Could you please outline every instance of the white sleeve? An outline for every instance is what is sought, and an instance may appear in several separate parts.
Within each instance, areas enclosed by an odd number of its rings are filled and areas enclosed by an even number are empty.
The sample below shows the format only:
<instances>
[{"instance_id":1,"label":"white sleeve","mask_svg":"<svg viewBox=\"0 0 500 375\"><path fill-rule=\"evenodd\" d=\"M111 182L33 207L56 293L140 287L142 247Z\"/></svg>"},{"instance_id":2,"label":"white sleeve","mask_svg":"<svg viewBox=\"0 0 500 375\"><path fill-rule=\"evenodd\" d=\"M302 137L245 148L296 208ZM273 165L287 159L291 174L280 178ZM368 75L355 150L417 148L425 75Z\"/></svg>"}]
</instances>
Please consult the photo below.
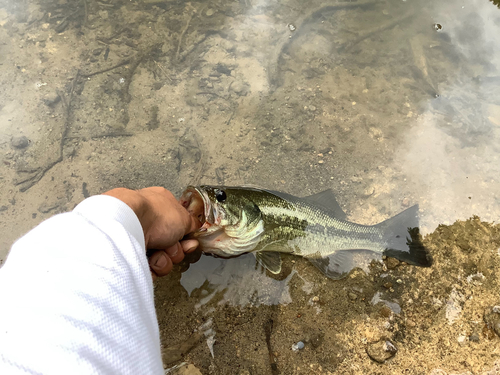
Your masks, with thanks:
<instances>
[{"instance_id":1,"label":"white sleeve","mask_svg":"<svg viewBox=\"0 0 500 375\"><path fill-rule=\"evenodd\" d=\"M132 209L118 199L107 196L94 196L80 203L73 212L57 215L43 222L15 243L5 264L0 270L0 374L164 374L160 351L159 333L154 305L152 280L145 252L144 236L140 223Z\"/></svg>"}]
</instances>

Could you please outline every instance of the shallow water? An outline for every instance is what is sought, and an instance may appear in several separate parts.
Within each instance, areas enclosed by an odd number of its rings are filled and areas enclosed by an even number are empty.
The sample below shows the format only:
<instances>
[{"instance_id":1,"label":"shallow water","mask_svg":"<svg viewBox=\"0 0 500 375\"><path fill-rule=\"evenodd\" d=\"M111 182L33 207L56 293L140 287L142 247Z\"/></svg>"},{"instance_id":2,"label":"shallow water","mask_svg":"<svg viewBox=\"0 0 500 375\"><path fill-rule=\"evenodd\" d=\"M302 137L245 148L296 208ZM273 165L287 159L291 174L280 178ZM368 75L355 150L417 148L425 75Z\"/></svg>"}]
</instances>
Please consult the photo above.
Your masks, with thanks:
<instances>
[{"instance_id":1,"label":"shallow water","mask_svg":"<svg viewBox=\"0 0 500 375\"><path fill-rule=\"evenodd\" d=\"M265 1L259 0L186 2L157 0L127 1L86 0L20 1L0 0L0 227L0 263L14 240L45 218L71 209L85 197L119 186L135 188L161 184L178 194L189 184L255 185L303 196L331 188L351 221L372 225L419 203L422 233L433 233L439 224L449 224L477 215L485 222L497 222L500 212L500 33L500 10L487 0L462 2L398 1L337 2L329 1ZM312 309L308 325L334 306L312 302L313 297L328 288L326 299L342 292L351 304L340 304L354 314L349 320L363 320L373 306L355 304L379 298L401 308L406 323L405 304L398 297L382 295L376 287L358 287L326 280L316 269L299 258L285 257L284 270L276 280L257 266L251 254L240 258L225 260L202 256L199 261L175 272L156 288L159 300L173 295L157 291L168 281L184 317L193 308L198 319L215 319L229 308L239 309L247 319L250 309L272 309L257 313L257 319L278 321L274 308ZM364 362L348 365L357 349L336 349L322 343L324 350L339 353L337 360L315 357L305 364L323 364L309 373L341 371L342 366L376 371ZM207 357L195 363L208 373L239 373L221 359L216 343L213 359L208 348L199 348L192 360ZM243 360L237 369L261 374L269 363L249 364ZM308 373L288 352L280 357L291 363L294 373ZM218 326L212 328L216 342L229 334ZM412 283L404 275L422 271L405 268L402 277L407 291ZM160 324L174 342L178 337L162 325L163 314L159 306ZM295 331L288 316L280 329ZM239 339L243 347L257 340L251 336ZM498 248L494 235L483 247ZM476 368L457 364L448 371ZM275 342L274 346L292 347L293 342ZM457 263L456 275L469 276ZM490 359L474 364L492 367ZM393 374L403 370L394 363ZM267 356L261 347L254 353ZM443 289L450 295L452 283ZM197 327L185 325L186 333Z\"/></svg>"}]
</instances>

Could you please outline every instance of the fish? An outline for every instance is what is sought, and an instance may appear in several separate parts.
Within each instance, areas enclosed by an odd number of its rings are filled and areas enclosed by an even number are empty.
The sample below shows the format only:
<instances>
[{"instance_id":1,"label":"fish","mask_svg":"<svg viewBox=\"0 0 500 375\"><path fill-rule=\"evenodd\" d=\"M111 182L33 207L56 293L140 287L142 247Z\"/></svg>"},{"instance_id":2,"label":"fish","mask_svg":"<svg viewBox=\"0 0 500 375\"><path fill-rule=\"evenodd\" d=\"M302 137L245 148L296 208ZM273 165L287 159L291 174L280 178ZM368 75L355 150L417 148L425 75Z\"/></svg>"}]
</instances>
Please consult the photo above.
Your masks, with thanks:
<instances>
[{"instance_id":1,"label":"fish","mask_svg":"<svg viewBox=\"0 0 500 375\"><path fill-rule=\"evenodd\" d=\"M357 266L356 255L362 252L368 252L376 257L389 256L415 266L428 267L432 266L432 257L424 246L419 232L418 205L413 206L394 216L376 225L367 226L347 221L347 216L338 203L331 189L305 197L298 197L282 192L252 187L188 186L182 194L180 202L192 215L196 215L202 226L189 236L198 240L202 251L207 254L219 257L229 258L252 252L260 264L274 274L280 274L282 266L281 253L285 253L304 257L317 267L323 274L332 279L340 279L346 276L351 269Z\"/></svg>"}]
</instances>

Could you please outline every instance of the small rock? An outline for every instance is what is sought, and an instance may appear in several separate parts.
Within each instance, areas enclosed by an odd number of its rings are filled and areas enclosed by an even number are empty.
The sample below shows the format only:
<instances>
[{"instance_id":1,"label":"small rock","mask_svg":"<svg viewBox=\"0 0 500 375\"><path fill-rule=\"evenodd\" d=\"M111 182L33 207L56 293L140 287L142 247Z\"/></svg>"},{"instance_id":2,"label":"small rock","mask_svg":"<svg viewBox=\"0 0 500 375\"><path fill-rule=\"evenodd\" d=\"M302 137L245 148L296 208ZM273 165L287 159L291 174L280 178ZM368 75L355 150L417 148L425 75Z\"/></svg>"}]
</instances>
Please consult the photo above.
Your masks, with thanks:
<instances>
[{"instance_id":1,"label":"small rock","mask_svg":"<svg viewBox=\"0 0 500 375\"><path fill-rule=\"evenodd\" d=\"M314 296L312 299L312 302L319 302L319 300L320 300L318 296Z\"/></svg>"},{"instance_id":2,"label":"small rock","mask_svg":"<svg viewBox=\"0 0 500 375\"><path fill-rule=\"evenodd\" d=\"M52 107L57 104L60 100L61 99L59 95L57 93L53 93L51 94L47 94L43 99L44 104L50 107Z\"/></svg>"},{"instance_id":3,"label":"small rock","mask_svg":"<svg viewBox=\"0 0 500 375\"><path fill-rule=\"evenodd\" d=\"M3 205L4 206L0 206L0 212L6 211L8 208L7 206Z\"/></svg>"},{"instance_id":4,"label":"small rock","mask_svg":"<svg viewBox=\"0 0 500 375\"><path fill-rule=\"evenodd\" d=\"M353 300L353 301L357 299L357 295L354 293L350 292L349 295L348 293L349 299Z\"/></svg>"},{"instance_id":5,"label":"small rock","mask_svg":"<svg viewBox=\"0 0 500 375\"><path fill-rule=\"evenodd\" d=\"M500 335L500 306L496 306L485 309L485 310L483 319L489 329L493 330L499 337Z\"/></svg>"},{"instance_id":6,"label":"small rock","mask_svg":"<svg viewBox=\"0 0 500 375\"><path fill-rule=\"evenodd\" d=\"M463 346L464 345L466 344L467 337L464 335L460 335L457 340L459 344Z\"/></svg>"},{"instance_id":7,"label":"small rock","mask_svg":"<svg viewBox=\"0 0 500 375\"><path fill-rule=\"evenodd\" d=\"M364 190L363 195L367 197L373 195L375 192L375 188L373 187L369 187Z\"/></svg>"},{"instance_id":8,"label":"small rock","mask_svg":"<svg viewBox=\"0 0 500 375\"><path fill-rule=\"evenodd\" d=\"M383 286L387 289L393 288L391 287L394 285L390 282L386 282L388 283L384 283Z\"/></svg>"},{"instance_id":9,"label":"small rock","mask_svg":"<svg viewBox=\"0 0 500 375\"><path fill-rule=\"evenodd\" d=\"M29 141L27 137L25 136L20 136L16 137L13 137L11 141L11 143L12 147L18 149L22 149L26 148L29 144Z\"/></svg>"},{"instance_id":10,"label":"small rock","mask_svg":"<svg viewBox=\"0 0 500 375\"><path fill-rule=\"evenodd\" d=\"M369 357L373 360L379 363L383 363L387 360L391 358L397 353L397 349L392 342L387 339L383 339L376 342L368 344L366 351Z\"/></svg>"},{"instance_id":11,"label":"small rock","mask_svg":"<svg viewBox=\"0 0 500 375\"><path fill-rule=\"evenodd\" d=\"M391 257L387 258L386 263L388 269L392 270L399 266L400 262L400 261L394 258L389 258Z\"/></svg>"},{"instance_id":12,"label":"small rock","mask_svg":"<svg viewBox=\"0 0 500 375\"><path fill-rule=\"evenodd\" d=\"M313 105L311 105L308 107L309 111L313 112L316 111L316 107Z\"/></svg>"},{"instance_id":13,"label":"small rock","mask_svg":"<svg viewBox=\"0 0 500 375\"><path fill-rule=\"evenodd\" d=\"M380 309L380 315L385 318L389 318L393 313L391 309L387 306L382 306Z\"/></svg>"},{"instance_id":14,"label":"small rock","mask_svg":"<svg viewBox=\"0 0 500 375\"><path fill-rule=\"evenodd\" d=\"M108 11L106 10L102 10L98 11L99 16L104 20L107 20L109 17Z\"/></svg>"},{"instance_id":15,"label":"small rock","mask_svg":"<svg viewBox=\"0 0 500 375\"><path fill-rule=\"evenodd\" d=\"M250 89L249 85L243 82L239 81L234 81L231 86L231 90L237 94L242 96L246 96L249 93Z\"/></svg>"},{"instance_id":16,"label":"small rock","mask_svg":"<svg viewBox=\"0 0 500 375\"><path fill-rule=\"evenodd\" d=\"M297 342L298 343L292 345L292 351L296 351L304 349L305 345L302 341L301 341Z\"/></svg>"},{"instance_id":17,"label":"small rock","mask_svg":"<svg viewBox=\"0 0 500 375\"><path fill-rule=\"evenodd\" d=\"M469 341L474 342L479 342L480 340L480 338L478 332L473 332L469 337Z\"/></svg>"},{"instance_id":18,"label":"small rock","mask_svg":"<svg viewBox=\"0 0 500 375\"><path fill-rule=\"evenodd\" d=\"M211 17L215 12L213 9L209 8L205 13L207 17Z\"/></svg>"},{"instance_id":19,"label":"small rock","mask_svg":"<svg viewBox=\"0 0 500 375\"><path fill-rule=\"evenodd\" d=\"M410 203L410 202L409 198L404 198L402 201L402 206L404 207L408 207Z\"/></svg>"}]
</instances>

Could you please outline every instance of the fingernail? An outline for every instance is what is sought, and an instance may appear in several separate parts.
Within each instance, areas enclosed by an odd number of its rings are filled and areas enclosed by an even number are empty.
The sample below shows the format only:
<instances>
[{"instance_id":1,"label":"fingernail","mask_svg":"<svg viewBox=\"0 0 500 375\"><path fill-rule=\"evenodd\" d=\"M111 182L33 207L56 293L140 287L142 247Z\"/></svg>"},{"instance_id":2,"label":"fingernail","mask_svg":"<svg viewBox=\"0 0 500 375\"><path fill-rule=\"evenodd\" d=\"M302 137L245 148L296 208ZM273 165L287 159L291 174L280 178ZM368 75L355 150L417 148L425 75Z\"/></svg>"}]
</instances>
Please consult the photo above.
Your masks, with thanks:
<instances>
[{"instance_id":1,"label":"fingernail","mask_svg":"<svg viewBox=\"0 0 500 375\"><path fill-rule=\"evenodd\" d=\"M195 246L191 247L187 250L187 252L191 252L195 250L197 247Z\"/></svg>"},{"instance_id":2,"label":"fingernail","mask_svg":"<svg viewBox=\"0 0 500 375\"><path fill-rule=\"evenodd\" d=\"M177 256L178 252L178 246L176 246L172 248L168 251L168 253L170 257L174 257Z\"/></svg>"},{"instance_id":3,"label":"fingernail","mask_svg":"<svg viewBox=\"0 0 500 375\"><path fill-rule=\"evenodd\" d=\"M155 267L160 268L162 268L166 266L167 264L167 259L165 254L163 254L156 260L155 265Z\"/></svg>"}]
</instances>

